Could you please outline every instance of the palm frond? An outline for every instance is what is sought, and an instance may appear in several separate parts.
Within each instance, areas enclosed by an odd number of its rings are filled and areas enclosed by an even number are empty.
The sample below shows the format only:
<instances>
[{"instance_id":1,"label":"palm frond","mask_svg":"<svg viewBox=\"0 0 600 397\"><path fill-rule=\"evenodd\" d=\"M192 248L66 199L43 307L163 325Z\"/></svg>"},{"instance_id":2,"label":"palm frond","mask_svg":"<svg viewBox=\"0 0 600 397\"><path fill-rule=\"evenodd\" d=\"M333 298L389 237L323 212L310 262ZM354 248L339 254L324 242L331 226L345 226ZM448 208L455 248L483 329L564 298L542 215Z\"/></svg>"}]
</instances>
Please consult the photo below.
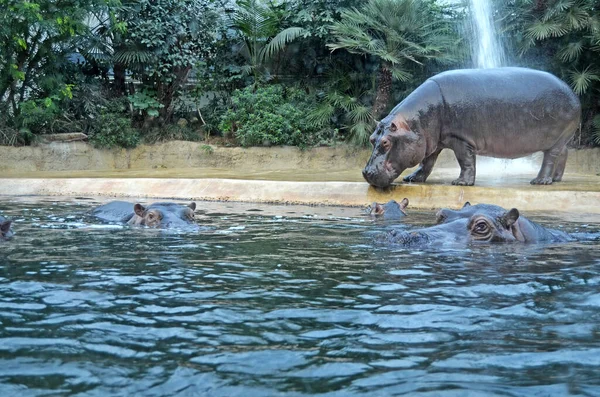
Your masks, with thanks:
<instances>
[{"instance_id":1,"label":"palm frond","mask_svg":"<svg viewBox=\"0 0 600 397\"><path fill-rule=\"evenodd\" d=\"M287 44L302 36L308 32L306 30L300 27L291 27L286 29L285 29L279 33L265 46L261 52L261 59L266 60L270 59L277 53L283 50Z\"/></svg>"},{"instance_id":2,"label":"palm frond","mask_svg":"<svg viewBox=\"0 0 600 397\"><path fill-rule=\"evenodd\" d=\"M583 94L588 91L594 81L600 81L600 74L594 69L590 65L581 71L574 70L570 72L570 76L571 84L575 93L579 95Z\"/></svg>"},{"instance_id":3,"label":"palm frond","mask_svg":"<svg viewBox=\"0 0 600 397\"><path fill-rule=\"evenodd\" d=\"M560 37L568 33L568 30L562 23L554 21L538 21L527 28L526 33L526 37L531 38L535 40L542 40L546 39L550 37Z\"/></svg>"},{"instance_id":4,"label":"palm frond","mask_svg":"<svg viewBox=\"0 0 600 397\"><path fill-rule=\"evenodd\" d=\"M582 53L584 49L583 43L584 42L580 41L570 43L561 49L558 54L559 58L564 62L570 62L575 60L579 58Z\"/></svg>"}]
</instances>

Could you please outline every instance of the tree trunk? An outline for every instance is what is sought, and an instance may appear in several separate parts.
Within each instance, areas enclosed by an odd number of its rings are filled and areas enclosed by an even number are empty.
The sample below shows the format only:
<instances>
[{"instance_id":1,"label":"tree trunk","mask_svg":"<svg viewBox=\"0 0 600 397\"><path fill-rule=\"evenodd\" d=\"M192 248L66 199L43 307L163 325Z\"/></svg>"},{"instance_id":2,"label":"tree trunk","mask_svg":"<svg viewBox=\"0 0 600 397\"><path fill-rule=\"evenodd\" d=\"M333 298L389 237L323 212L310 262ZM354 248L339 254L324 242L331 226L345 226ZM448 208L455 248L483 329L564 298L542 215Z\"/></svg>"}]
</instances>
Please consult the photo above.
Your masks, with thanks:
<instances>
[{"instance_id":1,"label":"tree trunk","mask_svg":"<svg viewBox=\"0 0 600 397\"><path fill-rule=\"evenodd\" d=\"M120 97L126 94L126 69L124 65L120 63L115 63L113 67L114 79L114 90L116 97Z\"/></svg>"},{"instance_id":2,"label":"tree trunk","mask_svg":"<svg viewBox=\"0 0 600 397\"><path fill-rule=\"evenodd\" d=\"M175 79L169 84L163 85L159 83L158 94L158 98L163 106L159 111L160 117L160 121L163 123L168 122L171 118L174 110L173 106L173 102L176 92L184 85L187 80L192 67L190 66L182 68L176 68L174 71Z\"/></svg>"},{"instance_id":3,"label":"tree trunk","mask_svg":"<svg viewBox=\"0 0 600 397\"><path fill-rule=\"evenodd\" d=\"M392 74L390 70L383 64L382 64L379 69L377 80L377 92L375 100L373 104L372 113L375 120L379 120L383 113L386 109L389 103L392 86Z\"/></svg>"}]
</instances>

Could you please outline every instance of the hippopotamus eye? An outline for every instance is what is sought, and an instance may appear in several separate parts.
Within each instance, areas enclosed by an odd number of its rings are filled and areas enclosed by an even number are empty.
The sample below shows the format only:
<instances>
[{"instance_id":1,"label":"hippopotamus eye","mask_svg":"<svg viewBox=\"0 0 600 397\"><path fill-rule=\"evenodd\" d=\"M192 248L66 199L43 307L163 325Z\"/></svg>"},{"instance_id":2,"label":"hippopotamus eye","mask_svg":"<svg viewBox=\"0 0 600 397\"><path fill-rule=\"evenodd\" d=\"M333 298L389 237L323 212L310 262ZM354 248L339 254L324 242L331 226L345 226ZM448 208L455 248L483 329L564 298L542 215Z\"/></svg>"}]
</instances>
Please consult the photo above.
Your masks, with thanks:
<instances>
[{"instance_id":1,"label":"hippopotamus eye","mask_svg":"<svg viewBox=\"0 0 600 397\"><path fill-rule=\"evenodd\" d=\"M476 223L474 230L477 232L485 232L488 228L488 227L487 223L483 221L480 221Z\"/></svg>"}]
</instances>

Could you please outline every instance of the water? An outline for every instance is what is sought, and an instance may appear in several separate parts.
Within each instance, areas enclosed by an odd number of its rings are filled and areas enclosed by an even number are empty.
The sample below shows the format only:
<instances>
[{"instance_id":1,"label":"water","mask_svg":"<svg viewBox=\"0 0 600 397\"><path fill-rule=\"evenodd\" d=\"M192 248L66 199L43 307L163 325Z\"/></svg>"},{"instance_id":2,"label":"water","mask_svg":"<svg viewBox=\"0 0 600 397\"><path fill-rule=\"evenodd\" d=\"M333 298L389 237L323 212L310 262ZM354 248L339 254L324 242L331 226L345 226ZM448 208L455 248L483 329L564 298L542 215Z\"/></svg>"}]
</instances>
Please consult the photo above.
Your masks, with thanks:
<instances>
[{"instance_id":1,"label":"water","mask_svg":"<svg viewBox=\"0 0 600 397\"><path fill-rule=\"evenodd\" d=\"M0 213L15 219L16 238L0 245L0 395L155 396L194 395L219 396L480 396L600 395L600 254L596 242L541 246L501 245L451 249L405 250L374 245L372 236L391 227L405 228L431 223L432 213L411 211L407 221L395 226L364 219L357 208L340 208L213 203L199 203L198 221L208 227L199 233L164 232L90 223L85 214L94 204L87 199L0 201ZM529 214L535 220L568 230L600 231L600 219L583 215Z\"/></svg>"},{"instance_id":2,"label":"water","mask_svg":"<svg viewBox=\"0 0 600 397\"><path fill-rule=\"evenodd\" d=\"M506 66L506 55L497 35L492 14L492 8L489 0L470 0L470 10L472 29L472 47L474 63L476 68L492 68Z\"/></svg>"}]
</instances>

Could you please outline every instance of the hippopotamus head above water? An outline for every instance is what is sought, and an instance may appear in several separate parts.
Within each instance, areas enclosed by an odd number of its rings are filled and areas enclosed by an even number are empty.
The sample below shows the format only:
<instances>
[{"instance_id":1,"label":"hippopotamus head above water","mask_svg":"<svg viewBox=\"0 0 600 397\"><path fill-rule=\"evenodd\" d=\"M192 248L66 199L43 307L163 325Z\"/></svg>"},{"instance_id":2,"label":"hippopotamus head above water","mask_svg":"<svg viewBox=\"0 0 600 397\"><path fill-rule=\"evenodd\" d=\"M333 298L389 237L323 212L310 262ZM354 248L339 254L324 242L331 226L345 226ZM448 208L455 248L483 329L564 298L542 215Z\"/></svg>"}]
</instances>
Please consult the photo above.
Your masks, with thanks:
<instances>
[{"instance_id":1,"label":"hippopotamus head above water","mask_svg":"<svg viewBox=\"0 0 600 397\"><path fill-rule=\"evenodd\" d=\"M99 219L108 222L113 222L126 223L130 225L145 226L155 228L188 228L192 227L197 228L197 226L194 222L194 212L197 205L193 202L188 205L170 202L164 202L154 203L146 207L139 203L134 204L129 202L119 201L114 201L96 208L92 211L92 215Z\"/></svg>"},{"instance_id":2,"label":"hippopotamus head above water","mask_svg":"<svg viewBox=\"0 0 600 397\"><path fill-rule=\"evenodd\" d=\"M468 201L461 210L442 209L437 214L437 225L408 232L391 231L384 239L390 242L409 246L433 244L461 243L462 244L488 242L514 242L529 243L552 242L565 242L575 240L571 235L559 230L546 228L520 215L519 211L515 208L508 210L495 205L485 204L471 205Z\"/></svg>"},{"instance_id":3,"label":"hippopotamus head above water","mask_svg":"<svg viewBox=\"0 0 600 397\"><path fill-rule=\"evenodd\" d=\"M518 210L514 208L506 212L500 217L493 217L483 213L475 214L468 218L458 218L452 221L433 226L412 231L403 231L391 230L385 238L386 241L407 246L427 245L432 244L438 245L451 244L459 244L501 242L514 242L518 241L512 233L512 226L517 220L519 216Z\"/></svg>"},{"instance_id":4,"label":"hippopotamus head above water","mask_svg":"<svg viewBox=\"0 0 600 397\"><path fill-rule=\"evenodd\" d=\"M548 73L525 68L509 68L452 70L433 76L416 89L399 104L379 123L370 138L374 150L363 171L364 178L372 185L378 187L387 187L406 169L421 164L417 170L404 178L404 182L425 182L431 172L439 154L444 149L451 149L455 154L461 169L460 176L451 183L457 185L473 185L475 181L477 154L494 157L514 159L542 151L544 158L538 175L531 184L548 184L561 181L567 158L567 144L580 124L581 106L579 100L566 83Z\"/></svg>"},{"instance_id":5,"label":"hippopotamus head above water","mask_svg":"<svg viewBox=\"0 0 600 397\"><path fill-rule=\"evenodd\" d=\"M11 228L12 221L7 219L2 216L0 216L0 240L7 239L13 236L14 234Z\"/></svg>"},{"instance_id":6,"label":"hippopotamus head above water","mask_svg":"<svg viewBox=\"0 0 600 397\"><path fill-rule=\"evenodd\" d=\"M141 225L156 228L169 228L174 227L187 226L194 223L194 212L196 208L196 203L192 202L187 207L179 204L165 202L163 203L154 203L145 208L142 204L136 203L133 208L135 215L128 223L132 225Z\"/></svg>"},{"instance_id":7,"label":"hippopotamus head above water","mask_svg":"<svg viewBox=\"0 0 600 397\"><path fill-rule=\"evenodd\" d=\"M384 204L380 204L376 202L373 203L366 208L366 213L377 218L381 218L386 220L399 219L407 215L405 210L409 203L408 199L405 198L399 203L394 200L391 200Z\"/></svg>"}]
</instances>

